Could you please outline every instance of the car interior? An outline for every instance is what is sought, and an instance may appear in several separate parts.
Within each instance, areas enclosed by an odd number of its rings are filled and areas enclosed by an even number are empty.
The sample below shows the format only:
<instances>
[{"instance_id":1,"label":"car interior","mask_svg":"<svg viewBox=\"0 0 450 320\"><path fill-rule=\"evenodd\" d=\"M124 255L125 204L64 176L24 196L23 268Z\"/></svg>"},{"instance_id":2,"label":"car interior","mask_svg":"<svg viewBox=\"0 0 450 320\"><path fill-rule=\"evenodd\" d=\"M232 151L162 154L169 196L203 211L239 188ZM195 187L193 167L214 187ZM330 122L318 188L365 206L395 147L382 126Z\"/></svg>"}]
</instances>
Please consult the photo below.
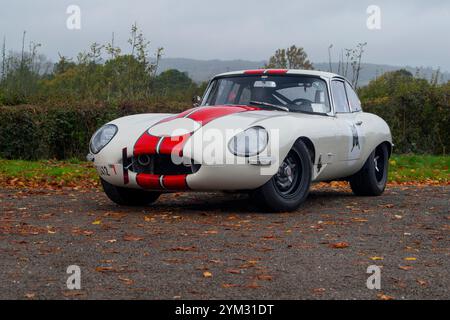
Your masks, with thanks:
<instances>
[{"instance_id":1,"label":"car interior","mask_svg":"<svg viewBox=\"0 0 450 320\"><path fill-rule=\"evenodd\" d=\"M207 100L207 105L230 105L234 104L241 105L247 105L258 102L286 107L292 112L325 113L330 112L330 106L325 82L321 79L309 77L292 77L273 76L269 77L241 77L218 79L211 92Z\"/></svg>"}]
</instances>

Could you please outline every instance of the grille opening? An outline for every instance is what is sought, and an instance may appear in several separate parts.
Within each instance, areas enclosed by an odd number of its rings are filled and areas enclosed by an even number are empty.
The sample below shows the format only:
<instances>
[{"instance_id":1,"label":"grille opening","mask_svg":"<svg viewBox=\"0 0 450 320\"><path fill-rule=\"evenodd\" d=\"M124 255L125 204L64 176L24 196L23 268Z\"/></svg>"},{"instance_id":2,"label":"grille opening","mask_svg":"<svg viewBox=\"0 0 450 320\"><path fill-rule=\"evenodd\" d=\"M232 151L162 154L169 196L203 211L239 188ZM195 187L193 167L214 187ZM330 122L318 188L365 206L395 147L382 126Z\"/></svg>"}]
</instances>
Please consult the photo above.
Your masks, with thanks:
<instances>
[{"instance_id":1,"label":"grille opening","mask_svg":"<svg viewBox=\"0 0 450 320\"><path fill-rule=\"evenodd\" d=\"M183 163L179 164L172 163L171 155L149 155L145 154L137 157L132 157L127 160L130 165L129 170L136 173L144 173L160 175L176 175L191 174L196 173L200 169L201 165L193 163L193 161L188 165Z\"/></svg>"}]
</instances>

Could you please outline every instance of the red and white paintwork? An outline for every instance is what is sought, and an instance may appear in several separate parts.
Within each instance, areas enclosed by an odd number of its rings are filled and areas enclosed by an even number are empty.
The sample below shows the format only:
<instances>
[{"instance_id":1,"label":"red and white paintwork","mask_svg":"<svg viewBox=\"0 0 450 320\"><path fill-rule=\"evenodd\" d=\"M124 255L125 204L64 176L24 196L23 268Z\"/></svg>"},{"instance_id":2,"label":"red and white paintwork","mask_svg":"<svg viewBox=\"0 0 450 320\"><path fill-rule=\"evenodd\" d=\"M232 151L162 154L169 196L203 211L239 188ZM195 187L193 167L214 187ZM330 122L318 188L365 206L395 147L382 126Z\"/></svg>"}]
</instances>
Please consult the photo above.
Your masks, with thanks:
<instances>
[{"instance_id":1,"label":"red and white paintwork","mask_svg":"<svg viewBox=\"0 0 450 320\"><path fill-rule=\"evenodd\" d=\"M313 181L327 181L349 176L360 170L370 154L378 145L384 142L392 143L389 127L382 119L375 115L361 111L347 114L335 114L333 106L329 116L262 109L252 106L237 106L226 106L197 107L178 114L142 114L123 117L110 122L118 127L117 135L94 157L94 164L103 179L116 186L154 190L246 190L258 188L271 179L271 175L261 174L261 167L253 163L251 157L241 164L202 165L197 173L186 175L162 176L150 174L137 174L124 167L123 159L142 154L170 154L175 151L180 155L201 163L203 149L191 144L192 138L202 130L212 129L224 131L230 129L243 131L254 126L260 126L266 129L270 134L271 130L278 130L279 134L278 150L272 150L274 173L297 139L302 138L309 140L314 147ZM329 83L337 75L325 72L297 70L273 69L271 70L247 70L223 74L218 76L246 74L270 74L274 75L293 74L317 76ZM358 130L360 147L356 152L352 150L352 133L349 123L356 121L364 123ZM223 152L226 158L231 159L238 157L229 151L225 143ZM184 126L184 131L176 136L170 135L173 130ZM105 175L105 167L110 168Z\"/></svg>"},{"instance_id":2,"label":"red and white paintwork","mask_svg":"<svg viewBox=\"0 0 450 320\"><path fill-rule=\"evenodd\" d=\"M168 123L177 119L190 119L198 123L197 129L219 118L241 112L259 110L255 107L245 106L218 106L206 108L196 108L190 109L177 115L168 117L163 119L152 126L141 135L134 146L132 155L137 156L147 154L161 154L170 155L175 153L183 157L183 148L187 141L195 133L195 128L191 131L178 136L169 136L163 135L161 136L150 134L151 129L160 124ZM136 175L136 181L139 186L145 189L156 189L179 190L188 189L188 185L186 181L188 175L166 175L164 176L152 174L140 173Z\"/></svg>"}]
</instances>

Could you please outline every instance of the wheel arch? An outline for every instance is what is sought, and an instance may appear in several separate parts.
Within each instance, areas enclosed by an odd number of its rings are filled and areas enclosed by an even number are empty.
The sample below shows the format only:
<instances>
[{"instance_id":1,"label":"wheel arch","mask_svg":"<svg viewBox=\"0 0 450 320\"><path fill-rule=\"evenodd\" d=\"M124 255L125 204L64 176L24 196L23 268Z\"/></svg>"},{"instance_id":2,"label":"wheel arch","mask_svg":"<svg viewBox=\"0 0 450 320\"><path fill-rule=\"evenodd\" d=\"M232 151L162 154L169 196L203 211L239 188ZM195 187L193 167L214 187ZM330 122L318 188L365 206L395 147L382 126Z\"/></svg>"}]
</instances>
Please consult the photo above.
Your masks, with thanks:
<instances>
[{"instance_id":1,"label":"wheel arch","mask_svg":"<svg viewBox=\"0 0 450 320\"><path fill-rule=\"evenodd\" d=\"M307 148L310 155L312 164L314 164L315 163L316 153L314 144L311 139L307 138L309 137L301 136L295 141L302 141L305 145Z\"/></svg>"},{"instance_id":2,"label":"wheel arch","mask_svg":"<svg viewBox=\"0 0 450 320\"><path fill-rule=\"evenodd\" d=\"M375 150L379 147L383 145L385 145L387 147L388 153L388 158L390 158L392 153L393 146L391 142L387 141L385 141L377 145L374 149Z\"/></svg>"}]
</instances>

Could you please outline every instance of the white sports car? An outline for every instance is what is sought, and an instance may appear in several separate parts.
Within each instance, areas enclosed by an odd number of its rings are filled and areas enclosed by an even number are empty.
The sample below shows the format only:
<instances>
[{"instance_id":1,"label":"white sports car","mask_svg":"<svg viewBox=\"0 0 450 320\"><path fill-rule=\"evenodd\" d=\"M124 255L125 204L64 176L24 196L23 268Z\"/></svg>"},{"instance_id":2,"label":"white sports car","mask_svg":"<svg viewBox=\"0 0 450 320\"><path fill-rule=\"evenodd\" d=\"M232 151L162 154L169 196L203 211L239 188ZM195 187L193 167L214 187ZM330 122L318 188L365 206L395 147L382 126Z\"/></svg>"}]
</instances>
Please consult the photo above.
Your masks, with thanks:
<instances>
[{"instance_id":1,"label":"white sports car","mask_svg":"<svg viewBox=\"0 0 450 320\"><path fill-rule=\"evenodd\" d=\"M307 197L311 182L338 180L348 180L354 193L358 195L375 196L382 194L386 186L389 159L393 145L390 130L385 121L373 114L363 112L357 94L346 79L336 74L316 71L275 69L231 72L218 75L211 80L203 97L199 98L195 107L179 114L138 114L117 119L101 127L92 137L88 157L94 164L100 176L104 191L111 200L121 205L144 205L155 201L161 193L188 190L197 191L216 190L249 192L256 203L271 211L294 211Z\"/></svg>"}]
</instances>

